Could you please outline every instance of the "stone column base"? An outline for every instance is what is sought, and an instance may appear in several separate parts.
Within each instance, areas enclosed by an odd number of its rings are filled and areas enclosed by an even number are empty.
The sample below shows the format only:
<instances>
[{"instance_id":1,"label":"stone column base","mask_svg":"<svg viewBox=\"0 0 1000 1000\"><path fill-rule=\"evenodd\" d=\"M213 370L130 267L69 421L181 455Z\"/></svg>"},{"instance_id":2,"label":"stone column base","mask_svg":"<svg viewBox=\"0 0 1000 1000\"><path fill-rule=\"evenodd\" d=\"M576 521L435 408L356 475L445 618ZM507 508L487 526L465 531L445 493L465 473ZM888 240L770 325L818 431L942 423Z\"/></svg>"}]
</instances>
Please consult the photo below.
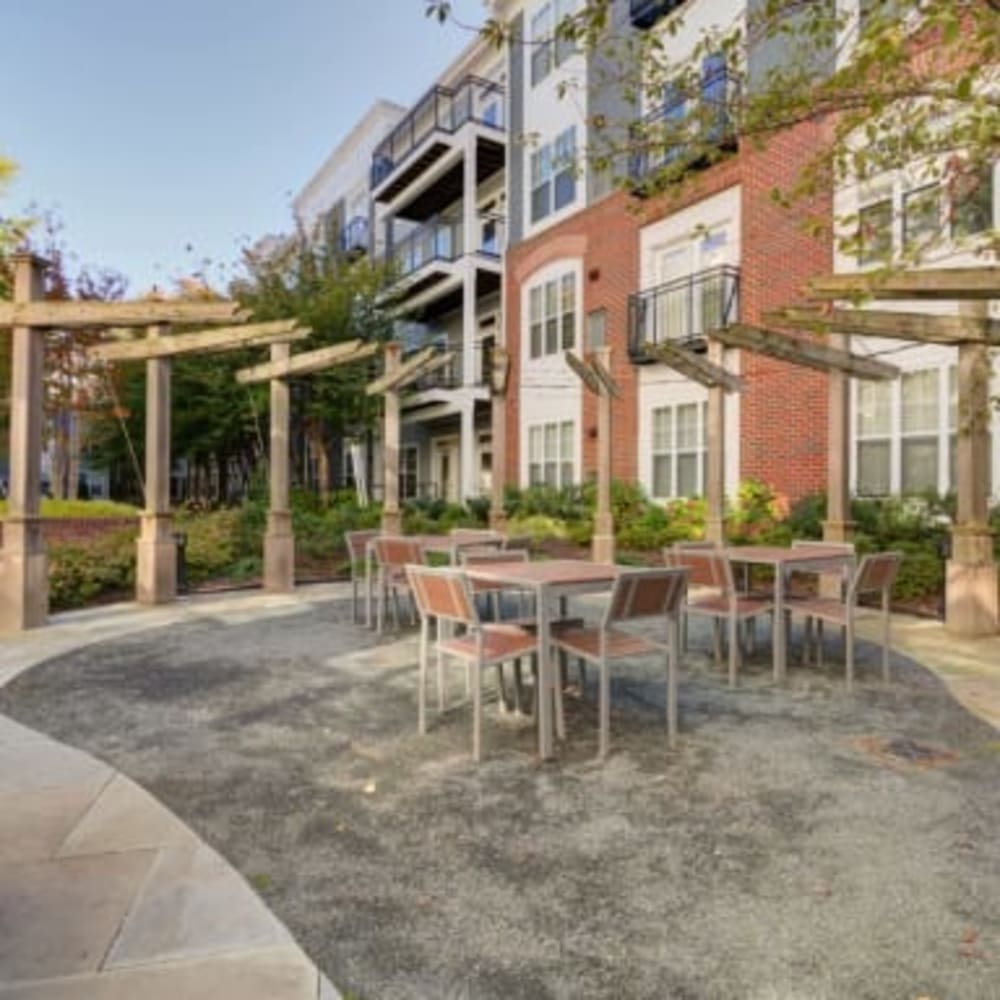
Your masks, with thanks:
<instances>
[{"instance_id":1,"label":"stone column base","mask_svg":"<svg viewBox=\"0 0 1000 1000\"><path fill-rule=\"evenodd\" d=\"M175 599L177 591L177 552L173 532L173 519L170 513L149 514L144 512L140 517L140 534L137 544L136 599L140 604L149 605L167 603Z\"/></svg>"},{"instance_id":2,"label":"stone column base","mask_svg":"<svg viewBox=\"0 0 1000 1000\"><path fill-rule=\"evenodd\" d=\"M615 560L615 541L613 520L610 514L598 515L595 519L595 532L592 539L592 562L613 564Z\"/></svg>"},{"instance_id":3,"label":"stone column base","mask_svg":"<svg viewBox=\"0 0 1000 1000\"><path fill-rule=\"evenodd\" d=\"M289 511L269 511L266 533L264 539L264 589L269 592L282 593L291 592L294 588L294 562L295 554L294 537L291 525L291 515Z\"/></svg>"},{"instance_id":4,"label":"stone column base","mask_svg":"<svg viewBox=\"0 0 1000 1000\"><path fill-rule=\"evenodd\" d=\"M992 562L969 564L952 560L948 562L946 572L946 628L954 634L969 637L993 635L1000 631L1000 590L997 565Z\"/></svg>"},{"instance_id":5,"label":"stone column base","mask_svg":"<svg viewBox=\"0 0 1000 1000\"><path fill-rule=\"evenodd\" d=\"M381 521L381 529L384 534L395 535L402 535L402 517L401 513L398 509L394 510L384 509Z\"/></svg>"},{"instance_id":6,"label":"stone column base","mask_svg":"<svg viewBox=\"0 0 1000 1000\"><path fill-rule=\"evenodd\" d=\"M18 632L45 625L48 615L48 591L47 558L41 534L41 522L36 517L9 518L4 521L4 538L3 549L0 553L0 633Z\"/></svg>"}]
</instances>

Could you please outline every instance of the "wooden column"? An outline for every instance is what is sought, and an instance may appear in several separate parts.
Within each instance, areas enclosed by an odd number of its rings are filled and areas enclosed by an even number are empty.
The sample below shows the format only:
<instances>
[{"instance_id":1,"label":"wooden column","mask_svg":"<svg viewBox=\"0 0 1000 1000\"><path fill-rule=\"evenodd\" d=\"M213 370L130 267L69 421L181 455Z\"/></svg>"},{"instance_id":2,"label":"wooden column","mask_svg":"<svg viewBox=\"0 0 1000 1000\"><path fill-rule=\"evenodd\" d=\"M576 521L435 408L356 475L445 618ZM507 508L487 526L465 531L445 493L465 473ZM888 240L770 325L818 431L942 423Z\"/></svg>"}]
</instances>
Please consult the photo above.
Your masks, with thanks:
<instances>
[{"instance_id":1,"label":"wooden column","mask_svg":"<svg viewBox=\"0 0 1000 1000\"><path fill-rule=\"evenodd\" d=\"M717 385L708 389L707 423L707 471L706 496L707 504L706 527L706 539L722 544L725 539L725 390ZM723 368L725 357L725 348L718 340L710 339L708 345L708 361Z\"/></svg>"},{"instance_id":2,"label":"wooden column","mask_svg":"<svg viewBox=\"0 0 1000 1000\"><path fill-rule=\"evenodd\" d=\"M39 517L43 414L44 331L40 328L14 327L12 334L12 367L11 378L8 512L3 524L3 548L0 554L0 632L15 632L44 625L48 611L47 561ZM31 254L16 254L12 258L15 271L14 302L22 303L40 300L43 294L42 279L47 262Z\"/></svg>"},{"instance_id":3,"label":"wooden column","mask_svg":"<svg viewBox=\"0 0 1000 1000\"><path fill-rule=\"evenodd\" d=\"M838 370L830 370L828 377L828 449L827 476L827 516L823 526L823 539L830 542L848 542L853 538L854 524L851 518L849 477L850 461L850 384L848 376ZM828 338L829 346L848 351L850 347L850 338L844 335L831 333Z\"/></svg>"},{"instance_id":4,"label":"wooden column","mask_svg":"<svg viewBox=\"0 0 1000 1000\"><path fill-rule=\"evenodd\" d=\"M592 546L592 561L603 563L615 563L615 546L614 523L611 507L612 451L612 396L607 386L602 383L598 395L598 430L597 499ZM595 356L607 372L611 372L611 347L605 346L595 350Z\"/></svg>"},{"instance_id":5,"label":"wooden column","mask_svg":"<svg viewBox=\"0 0 1000 1000\"><path fill-rule=\"evenodd\" d=\"M382 522L382 532L389 534L401 534L402 528L401 512L399 506L399 469L401 425L399 391L395 389L389 389L384 394L383 467L384 488ZM385 373L390 374L398 370L401 363L401 344L393 342L385 346Z\"/></svg>"},{"instance_id":6,"label":"wooden column","mask_svg":"<svg viewBox=\"0 0 1000 1000\"><path fill-rule=\"evenodd\" d=\"M264 544L264 589L271 592L291 592L294 587L294 543L289 500L289 461L290 395L288 382L282 378L272 378L270 382L269 482L270 500ZM274 362L288 361L292 349L287 343L270 345L270 360Z\"/></svg>"},{"instance_id":7,"label":"wooden column","mask_svg":"<svg viewBox=\"0 0 1000 1000\"><path fill-rule=\"evenodd\" d=\"M993 554L993 538L988 525L991 402L989 385L991 369L989 349L983 337L988 304L984 301L961 303L961 316L967 323L968 341L959 346L958 377L957 484L957 520L953 530L952 557L947 566L946 593L946 627L960 636L994 635L1000 627L997 568Z\"/></svg>"},{"instance_id":8,"label":"wooden column","mask_svg":"<svg viewBox=\"0 0 1000 1000\"><path fill-rule=\"evenodd\" d=\"M145 508L140 519L140 534L137 544L136 597L140 604L152 605L169 602L175 598L177 587L176 560L177 556L170 505L170 464L171 358L154 358L146 361ZM147 339L152 340L160 336L166 329L155 324L147 329Z\"/></svg>"}]
</instances>

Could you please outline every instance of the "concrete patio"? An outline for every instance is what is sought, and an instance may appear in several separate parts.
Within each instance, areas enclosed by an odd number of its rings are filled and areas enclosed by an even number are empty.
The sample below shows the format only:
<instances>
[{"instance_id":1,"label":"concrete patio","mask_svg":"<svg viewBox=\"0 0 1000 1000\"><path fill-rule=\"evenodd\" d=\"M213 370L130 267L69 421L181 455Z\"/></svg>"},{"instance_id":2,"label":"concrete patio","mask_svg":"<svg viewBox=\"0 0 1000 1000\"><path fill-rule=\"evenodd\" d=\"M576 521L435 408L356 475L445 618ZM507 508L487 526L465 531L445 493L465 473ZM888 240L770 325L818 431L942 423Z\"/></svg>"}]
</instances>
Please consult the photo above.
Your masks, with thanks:
<instances>
[{"instance_id":1,"label":"concrete patio","mask_svg":"<svg viewBox=\"0 0 1000 1000\"><path fill-rule=\"evenodd\" d=\"M0 998L336 997L312 959L353 997L699 997L736 995L780 997L989 997L1000 976L1000 929L992 907L1000 882L993 832L1000 817L997 736L953 700L995 726L1000 720L1000 638L958 642L933 621L895 620L894 684L881 690L870 667L855 698L846 697L835 657L825 673L793 668L786 688L771 686L765 652L731 693L695 643L681 683L681 748L668 755L661 741L662 680L646 668L616 679L611 760L595 766L593 696L569 699L570 737L554 764L538 767L530 721L491 718L482 768L469 762L469 720L456 686L450 711L423 741L415 736L413 637L381 642L350 625L342 588L325 586L282 597L248 594L193 600L149 612L123 607L59 617L52 627L0 645L0 708L20 721L0 717Z\"/></svg>"}]
</instances>

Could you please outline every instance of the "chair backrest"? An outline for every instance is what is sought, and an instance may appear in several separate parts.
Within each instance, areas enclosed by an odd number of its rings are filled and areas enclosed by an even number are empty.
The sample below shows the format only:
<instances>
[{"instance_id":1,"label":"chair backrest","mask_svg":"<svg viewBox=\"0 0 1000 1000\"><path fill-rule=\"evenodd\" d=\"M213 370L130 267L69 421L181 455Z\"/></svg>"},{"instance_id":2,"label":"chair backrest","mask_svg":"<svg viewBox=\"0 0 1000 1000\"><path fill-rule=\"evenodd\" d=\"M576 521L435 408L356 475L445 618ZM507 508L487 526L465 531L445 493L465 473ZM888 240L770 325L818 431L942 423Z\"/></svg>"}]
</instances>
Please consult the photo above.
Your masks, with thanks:
<instances>
[{"instance_id":1,"label":"chair backrest","mask_svg":"<svg viewBox=\"0 0 1000 1000\"><path fill-rule=\"evenodd\" d=\"M380 530L358 530L345 532L345 541L352 563L363 562L366 556L366 551L368 543L380 535Z\"/></svg>"},{"instance_id":2,"label":"chair backrest","mask_svg":"<svg viewBox=\"0 0 1000 1000\"><path fill-rule=\"evenodd\" d=\"M528 561L528 552L521 550L490 550L477 548L460 550L459 557L462 565L468 566L479 565L487 565L501 563L522 563Z\"/></svg>"},{"instance_id":3,"label":"chair backrest","mask_svg":"<svg viewBox=\"0 0 1000 1000\"><path fill-rule=\"evenodd\" d=\"M375 539L373 547L376 560L380 566L400 568L409 564L423 562L423 548L418 540L401 536L391 536L381 535Z\"/></svg>"},{"instance_id":4,"label":"chair backrest","mask_svg":"<svg viewBox=\"0 0 1000 1000\"><path fill-rule=\"evenodd\" d=\"M618 574L605 617L605 623L650 617L674 616L678 614L686 596L688 573L684 568L624 570Z\"/></svg>"},{"instance_id":5,"label":"chair backrest","mask_svg":"<svg viewBox=\"0 0 1000 1000\"><path fill-rule=\"evenodd\" d=\"M425 618L431 617L475 626L479 626L479 615L466 577L461 571L450 568L432 568L421 565L411 564L406 566L408 581L420 614Z\"/></svg>"},{"instance_id":6,"label":"chair backrest","mask_svg":"<svg viewBox=\"0 0 1000 1000\"><path fill-rule=\"evenodd\" d=\"M672 555L672 565L676 568L685 568L688 572L688 583L715 589L724 598L731 600L735 598L736 590L730 561L722 549L714 545L689 548L682 545L681 549L675 546Z\"/></svg>"},{"instance_id":7,"label":"chair backrest","mask_svg":"<svg viewBox=\"0 0 1000 1000\"><path fill-rule=\"evenodd\" d=\"M853 601L863 594L879 593L888 598L895 581L902 558L902 552L881 552L864 556L850 584L849 599Z\"/></svg>"}]
</instances>

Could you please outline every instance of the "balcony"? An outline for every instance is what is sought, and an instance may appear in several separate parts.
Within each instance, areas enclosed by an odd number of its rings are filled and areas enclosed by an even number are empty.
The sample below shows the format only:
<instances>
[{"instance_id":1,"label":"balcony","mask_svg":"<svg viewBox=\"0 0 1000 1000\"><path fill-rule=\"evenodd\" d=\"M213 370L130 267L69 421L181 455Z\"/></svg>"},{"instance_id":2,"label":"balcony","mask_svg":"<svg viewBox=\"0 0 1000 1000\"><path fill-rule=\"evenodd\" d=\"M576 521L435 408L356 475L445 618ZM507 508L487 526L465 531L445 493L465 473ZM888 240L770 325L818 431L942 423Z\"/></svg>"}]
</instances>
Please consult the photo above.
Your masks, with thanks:
<instances>
[{"instance_id":1,"label":"balcony","mask_svg":"<svg viewBox=\"0 0 1000 1000\"><path fill-rule=\"evenodd\" d=\"M635 28L646 29L650 27L662 17L683 4L686 0L630 0L630 21Z\"/></svg>"},{"instance_id":2,"label":"balcony","mask_svg":"<svg viewBox=\"0 0 1000 1000\"><path fill-rule=\"evenodd\" d=\"M649 363L655 360L647 351L647 346L667 342L699 350L704 349L706 333L736 323L739 317L739 268L729 265L722 265L680 278L629 296L629 356L634 363Z\"/></svg>"},{"instance_id":3,"label":"balcony","mask_svg":"<svg viewBox=\"0 0 1000 1000\"><path fill-rule=\"evenodd\" d=\"M673 167L678 173L707 166L716 159L710 154L715 150L735 150L737 146L736 132L730 109L738 94L736 81L732 78L720 56L710 56L704 61L700 92L693 97L684 95L677 89L668 87L662 103L639 121L633 131L634 150L629 160L629 176L640 192L643 182L660 171Z\"/></svg>"},{"instance_id":4,"label":"balcony","mask_svg":"<svg viewBox=\"0 0 1000 1000\"><path fill-rule=\"evenodd\" d=\"M343 226L340 235L340 249L346 254L361 253L367 253L369 249L369 221L367 217L358 215L354 217Z\"/></svg>"},{"instance_id":5,"label":"balcony","mask_svg":"<svg viewBox=\"0 0 1000 1000\"><path fill-rule=\"evenodd\" d=\"M426 169L443 156L450 147L449 138L472 122L502 138L505 130L504 117L504 90L499 84L477 77L469 76L454 88L435 86L419 101L409 113L374 150L370 174L371 187L377 201L386 201L392 199ZM495 156L482 156L484 169L498 169ZM436 134L441 138L440 142L429 141Z\"/></svg>"},{"instance_id":6,"label":"balcony","mask_svg":"<svg viewBox=\"0 0 1000 1000\"><path fill-rule=\"evenodd\" d=\"M463 228L460 219L436 219L414 230L393 244L387 254L388 261L394 267L397 278L401 279L409 277L434 262L452 263L463 255Z\"/></svg>"},{"instance_id":7,"label":"balcony","mask_svg":"<svg viewBox=\"0 0 1000 1000\"><path fill-rule=\"evenodd\" d=\"M420 392L435 390L454 390L466 384L464 380L464 361L466 350L461 347L453 347L444 342L439 342L434 345L439 353L449 352L454 356L447 364L416 380L410 387L413 391ZM473 346L473 372L471 386L478 387L488 385L492 369L493 355L492 340Z\"/></svg>"}]
</instances>

